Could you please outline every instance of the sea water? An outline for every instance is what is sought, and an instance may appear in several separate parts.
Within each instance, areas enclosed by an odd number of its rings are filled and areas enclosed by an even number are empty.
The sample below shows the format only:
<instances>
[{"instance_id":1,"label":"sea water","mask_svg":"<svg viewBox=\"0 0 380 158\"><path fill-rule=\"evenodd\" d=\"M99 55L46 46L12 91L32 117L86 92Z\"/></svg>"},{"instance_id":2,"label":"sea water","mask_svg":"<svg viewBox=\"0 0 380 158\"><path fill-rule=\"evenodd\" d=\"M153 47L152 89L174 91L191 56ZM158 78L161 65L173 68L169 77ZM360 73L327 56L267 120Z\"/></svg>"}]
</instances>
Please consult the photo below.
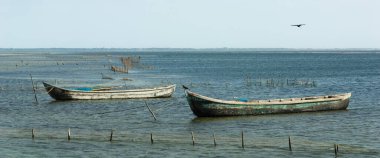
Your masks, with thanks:
<instances>
[{"instance_id":1,"label":"sea water","mask_svg":"<svg viewBox=\"0 0 380 158\"><path fill-rule=\"evenodd\" d=\"M164 157L334 157L334 143L339 145L338 157L380 157L380 138L380 54L375 51L362 51L358 50L340 51L211 51L204 50L184 51L91 51L61 50L57 52L53 50L1 50L0 59L0 157ZM268 99L324 95L352 92L348 110L339 111L253 116L206 118L198 118L191 111L186 100L182 85L189 87L192 91L215 98L230 100L235 98ZM48 95L43 88L42 81L64 87L114 87L129 89L151 87L173 84L177 85L176 91L171 98L125 100L121 99L109 100L100 100L56 101ZM128 73L115 73L110 70L111 65L121 66L120 57L140 57L140 62L130 69ZM34 82L38 103L36 103L32 87L31 76ZM150 107L157 118L156 122L147 108L146 104ZM288 139L290 135L293 150L289 152ZM102 79L101 73L115 79L111 80ZM67 132L70 127L71 140L67 140ZM243 131L244 149L240 139ZM195 143L193 144L191 132L193 131ZM32 140L32 128L35 132L35 136ZM110 142L110 132L114 132ZM124 77L133 81L123 80ZM154 139L151 143L151 133Z\"/></svg>"}]
</instances>

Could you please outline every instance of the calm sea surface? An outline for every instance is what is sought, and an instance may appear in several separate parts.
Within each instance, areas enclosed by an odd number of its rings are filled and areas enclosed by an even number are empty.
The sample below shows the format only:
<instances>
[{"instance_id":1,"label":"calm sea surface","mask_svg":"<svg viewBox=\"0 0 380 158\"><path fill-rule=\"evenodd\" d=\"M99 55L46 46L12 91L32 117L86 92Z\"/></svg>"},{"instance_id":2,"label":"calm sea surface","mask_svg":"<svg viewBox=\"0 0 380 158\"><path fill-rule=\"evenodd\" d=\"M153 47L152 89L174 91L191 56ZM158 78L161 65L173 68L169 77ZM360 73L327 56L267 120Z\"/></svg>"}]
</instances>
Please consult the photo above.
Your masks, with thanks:
<instances>
[{"instance_id":1,"label":"calm sea surface","mask_svg":"<svg viewBox=\"0 0 380 158\"><path fill-rule=\"evenodd\" d=\"M79 52L72 51L48 52L26 52L13 50L0 52L0 157L185 157L334 157L334 144L339 144L339 157L380 157L380 54L376 52L258 52L209 52L205 51L189 52ZM232 99L236 97L263 99L297 97L351 92L352 96L348 109L343 111L235 117L205 118L197 118L190 109L184 96L182 85L186 85L194 91L214 98ZM177 90L171 98L160 99L69 101L56 101L50 97L42 87L42 80L65 87L88 86L120 86L124 88L151 87L162 85L177 84ZM135 65L128 74L116 73L109 70L111 65L122 66L119 58L127 56L141 57L140 63ZM35 102L30 75L31 73L37 86L37 96L39 104ZM145 100L158 118L155 122L145 105ZM293 152L288 150L288 136L291 136ZM111 80L102 79L101 73L115 79ZM244 150L241 141L241 131L244 131ZM71 132L71 141L67 140L68 127ZM195 144L193 147L191 132L194 132ZM113 130L113 141L109 142L111 130ZM32 128L35 128L35 138L32 139ZM155 141L151 145L150 133ZM124 82L123 78L128 78L133 80ZM214 146L213 133L216 139L216 146Z\"/></svg>"}]
</instances>

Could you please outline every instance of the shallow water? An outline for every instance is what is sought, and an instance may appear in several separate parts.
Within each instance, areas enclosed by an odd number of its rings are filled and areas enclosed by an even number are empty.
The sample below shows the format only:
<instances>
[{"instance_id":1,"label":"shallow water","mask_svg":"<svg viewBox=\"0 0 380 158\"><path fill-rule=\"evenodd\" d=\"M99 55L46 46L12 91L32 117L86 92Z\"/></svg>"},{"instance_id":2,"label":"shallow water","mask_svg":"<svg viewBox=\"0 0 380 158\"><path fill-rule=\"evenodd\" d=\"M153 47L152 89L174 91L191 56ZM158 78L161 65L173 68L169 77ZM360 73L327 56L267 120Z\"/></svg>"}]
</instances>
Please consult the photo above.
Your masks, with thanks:
<instances>
[{"instance_id":1,"label":"shallow water","mask_svg":"<svg viewBox=\"0 0 380 158\"><path fill-rule=\"evenodd\" d=\"M142 52L47 52L14 52L1 52L0 61L0 155L8 157L30 156L35 157L118 157L123 156L152 157L250 157L254 155L258 157L321 157L334 156L333 144L339 144L339 154L343 157L378 157L380 150L380 102L377 98L380 94L380 53L357 53L327 52L323 53L307 52ZM352 96L348 110L342 111L254 116L210 118L197 118L191 111L185 99L181 85L186 85L194 91L211 97L229 99L236 97L263 99L297 97L352 92ZM127 88L148 87L177 83L177 89L173 97L161 99L71 101L54 101L42 87L41 80L62 86L123 86ZM110 65L120 65L119 56L141 56L140 65L132 69L129 74L114 73L109 70ZM37 96L39 104L35 103L29 73L37 84ZM145 100L159 119L155 122L145 105ZM101 73L116 79L114 80L101 80ZM288 135L292 140L292 152L288 151ZM71 131L71 140L67 142L67 131L69 127ZM244 131L244 150L241 144L241 131ZM195 135L195 146L192 145L191 134L192 130ZM31 138L31 128L36 130L35 139ZM113 128L113 141L109 142L110 133ZM213 144L213 133L215 133L217 145ZM150 133L153 133L154 143L150 142ZM121 81L126 77L134 81Z\"/></svg>"}]
</instances>

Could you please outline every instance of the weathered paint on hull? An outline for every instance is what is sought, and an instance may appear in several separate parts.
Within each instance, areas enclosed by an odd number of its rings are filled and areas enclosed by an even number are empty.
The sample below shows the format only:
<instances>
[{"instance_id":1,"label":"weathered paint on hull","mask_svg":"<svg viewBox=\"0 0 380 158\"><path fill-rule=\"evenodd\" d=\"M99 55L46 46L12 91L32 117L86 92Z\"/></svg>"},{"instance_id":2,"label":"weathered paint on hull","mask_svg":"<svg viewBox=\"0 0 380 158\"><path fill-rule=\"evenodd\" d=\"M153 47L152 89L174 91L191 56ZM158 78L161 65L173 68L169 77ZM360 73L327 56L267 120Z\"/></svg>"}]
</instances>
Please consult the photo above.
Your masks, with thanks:
<instances>
[{"instance_id":1,"label":"weathered paint on hull","mask_svg":"<svg viewBox=\"0 0 380 158\"><path fill-rule=\"evenodd\" d=\"M169 97L174 93L175 89L175 85L170 86L151 89L138 89L134 90L114 91L74 91L60 88L52 86L48 84L44 83L45 88L48 92L49 95L53 98L57 100L84 100L107 99L126 99L149 98L160 98Z\"/></svg>"},{"instance_id":2,"label":"weathered paint on hull","mask_svg":"<svg viewBox=\"0 0 380 158\"><path fill-rule=\"evenodd\" d=\"M264 104L266 105L256 104L245 105L237 104L227 104L215 102L196 97L191 95L187 95L187 100L190 106L190 107L194 114L200 117L205 117L228 116L255 115L272 114L288 113L311 112L321 111L336 110L343 110L347 108L349 103L349 98L342 100L326 101L310 102L306 103L286 104Z\"/></svg>"}]
</instances>

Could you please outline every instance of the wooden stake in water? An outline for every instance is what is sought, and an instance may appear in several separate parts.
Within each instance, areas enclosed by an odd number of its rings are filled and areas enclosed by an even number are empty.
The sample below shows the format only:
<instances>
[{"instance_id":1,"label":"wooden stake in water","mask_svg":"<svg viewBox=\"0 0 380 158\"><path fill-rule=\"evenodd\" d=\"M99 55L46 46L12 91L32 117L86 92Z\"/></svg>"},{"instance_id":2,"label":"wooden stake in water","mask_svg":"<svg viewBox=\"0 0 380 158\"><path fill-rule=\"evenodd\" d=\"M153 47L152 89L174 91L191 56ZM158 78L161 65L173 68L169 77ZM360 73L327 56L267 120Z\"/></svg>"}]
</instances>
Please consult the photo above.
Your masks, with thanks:
<instances>
[{"instance_id":1,"label":"wooden stake in water","mask_svg":"<svg viewBox=\"0 0 380 158\"><path fill-rule=\"evenodd\" d=\"M145 100L145 104L148 109L154 118L155 122L157 119L155 115L147 104Z\"/></svg>"},{"instance_id":2,"label":"wooden stake in water","mask_svg":"<svg viewBox=\"0 0 380 158\"><path fill-rule=\"evenodd\" d=\"M241 132L242 148L244 149L244 131Z\"/></svg>"},{"instance_id":3,"label":"wooden stake in water","mask_svg":"<svg viewBox=\"0 0 380 158\"><path fill-rule=\"evenodd\" d=\"M191 132L192 138L192 143L194 147L195 144L195 140L193 131Z\"/></svg>"},{"instance_id":4,"label":"wooden stake in water","mask_svg":"<svg viewBox=\"0 0 380 158\"><path fill-rule=\"evenodd\" d=\"M339 145L338 144L334 144L334 149L335 157L339 156L338 155L339 149Z\"/></svg>"},{"instance_id":5,"label":"wooden stake in water","mask_svg":"<svg viewBox=\"0 0 380 158\"><path fill-rule=\"evenodd\" d=\"M71 138L71 135L70 128L68 128L68 133L67 138L70 142Z\"/></svg>"},{"instance_id":6,"label":"wooden stake in water","mask_svg":"<svg viewBox=\"0 0 380 158\"><path fill-rule=\"evenodd\" d=\"M338 154L339 151L339 144L336 144L336 148Z\"/></svg>"},{"instance_id":7,"label":"wooden stake in water","mask_svg":"<svg viewBox=\"0 0 380 158\"><path fill-rule=\"evenodd\" d=\"M153 134L151 133L150 135L151 143L152 145L154 141L153 140Z\"/></svg>"},{"instance_id":8,"label":"wooden stake in water","mask_svg":"<svg viewBox=\"0 0 380 158\"><path fill-rule=\"evenodd\" d=\"M34 84L31 73L30 75L32 84L32 86L34 93L36 102L38 105L38 101L35 88Z\"/></svg>"},{"instance_id":9,"label":"wooden stake in water","mask_svg":"<svg viewBox=\"0 0 380 158\"><path fill-rule=\"evenodd\" d=\"M289 151L292 151L291 140L290 136L288 137Z\"/></svg>"},{"instance_id":10,"label":"wooden stake in water","mask_svg":"<svg viewBox=\"0 0 380 158\"><path fill-rule=\"evenodd\" d=\"M32 132L32 139L36 138L35 137L35 131L33 127Z\"/></svg>"},{"instance_id":11,"label":"wooden stake in water","mask_svg":"<svg viewBox=\"0 0 380 158\"><path fill-rule=\"evenodd\" d=\"M110 138L109 140L111 143L113 136L113 134L114 130L111 130Z\"/></svg>"},{"instance_id":12,"label":"wooden stake in water","mask_svg":"<svg viewBox=\"0 0 380 158\"><path fill-rule=\"evenodd\" d=\"M216 146L216 142L215 133L213 133L213 136L214 146Z\"/></svg>"}]
</instances>

